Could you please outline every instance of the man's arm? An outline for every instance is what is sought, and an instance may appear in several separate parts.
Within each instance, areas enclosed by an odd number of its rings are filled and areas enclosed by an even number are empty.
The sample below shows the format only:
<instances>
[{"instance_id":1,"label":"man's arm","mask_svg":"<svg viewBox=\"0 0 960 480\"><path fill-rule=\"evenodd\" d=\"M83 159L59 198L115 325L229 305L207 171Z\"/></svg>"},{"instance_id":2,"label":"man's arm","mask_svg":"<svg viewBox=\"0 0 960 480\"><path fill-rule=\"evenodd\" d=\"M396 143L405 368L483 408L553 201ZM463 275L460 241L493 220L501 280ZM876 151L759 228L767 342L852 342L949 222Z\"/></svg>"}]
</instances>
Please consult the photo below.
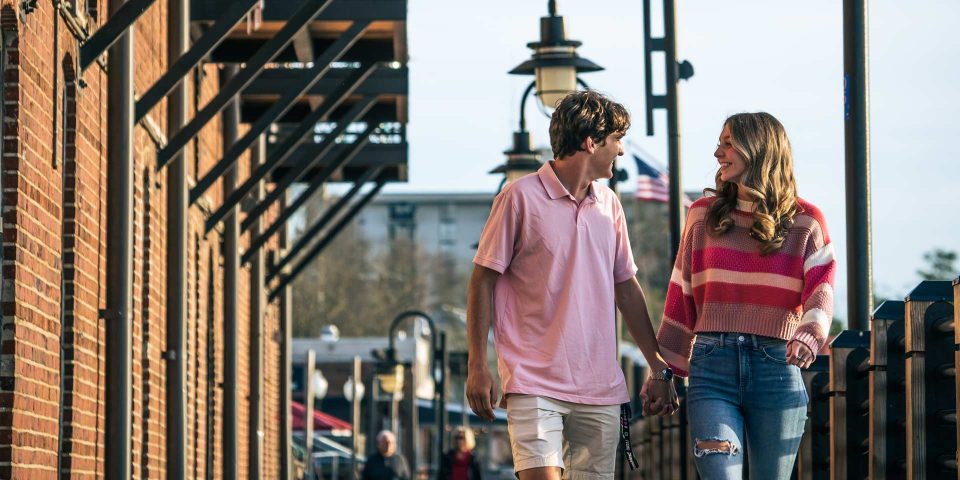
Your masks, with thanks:
<instances>
[{"instance_id":1,"label":"man's arm","mask_svg":"<svg viewBox=\"0 0 960 480\"><path fill-rule=\"evenodd\" d=\"M471 409L479 416L489 421L495 420L493 409L497 399L496 387L487 365L488 332L494 317L494 288L500 273L485 267L475 265L468 287L467 306L468 373L466 386L468 399Z\"/></svg>"},{"instance_id":2,"label":"man's arm","mask_svg":"<svg viewBox=\"0 0 960 480\"><path fill-rule=\"evenodd\" d=\"M650 366L651 372L658 372L669 366L660 353L659 348L649 315L643 291L635 277L615 285L615 299L628 330ZM651 388L656 390L649 392L653 397L655 406L658 399L663 403L663 407L672 406L674 409L678 407L676 394L671 382L657 381L654 387L644 387L645 392ZM658 408L654 407L653 413L657 413Z\"/></svg>"}]
</instances>

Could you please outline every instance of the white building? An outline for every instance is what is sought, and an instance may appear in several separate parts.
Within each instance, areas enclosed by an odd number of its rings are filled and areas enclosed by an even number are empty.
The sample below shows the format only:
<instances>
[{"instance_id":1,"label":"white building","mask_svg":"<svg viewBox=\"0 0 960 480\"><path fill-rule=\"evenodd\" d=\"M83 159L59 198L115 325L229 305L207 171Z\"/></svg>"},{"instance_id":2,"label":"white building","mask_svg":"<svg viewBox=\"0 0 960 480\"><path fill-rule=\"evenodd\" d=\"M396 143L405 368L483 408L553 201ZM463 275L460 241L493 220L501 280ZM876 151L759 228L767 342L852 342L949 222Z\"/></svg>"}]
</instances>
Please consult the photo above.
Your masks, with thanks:
<instances>
[{"instance_id":1,"label":"white building","mask_svg":"<svg viewBox=\"0 0 960 480\"><path fill-rule=\"evenodd\" d=\"M358 214L356 225L375 248L384 248L391 239L406 238L418 244L427 254L446 254L453 257L460 268L469 268L475 253L475 248L492 204L494 192L480 193L397 193L380 195Z\"/></svg>"}]
</instances>

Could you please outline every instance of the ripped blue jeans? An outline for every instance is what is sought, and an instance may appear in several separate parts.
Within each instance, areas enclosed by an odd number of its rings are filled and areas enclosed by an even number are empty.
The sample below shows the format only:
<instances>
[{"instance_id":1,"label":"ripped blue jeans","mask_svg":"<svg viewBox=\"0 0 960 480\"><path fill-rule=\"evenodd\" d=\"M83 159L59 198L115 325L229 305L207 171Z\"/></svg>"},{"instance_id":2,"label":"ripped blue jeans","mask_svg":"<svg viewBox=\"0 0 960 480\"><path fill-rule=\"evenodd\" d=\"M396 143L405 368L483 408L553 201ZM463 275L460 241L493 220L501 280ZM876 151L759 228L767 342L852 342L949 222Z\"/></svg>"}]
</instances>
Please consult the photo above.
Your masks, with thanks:
<instances>
[{"instance_id":1,"label":"ripped blue jeans","mask_svg":"<svg viewBox=\"0 0 960 480\"><path fill-rule=\"evenodd\" d=\"M805 425L808 398L798 367L785 363L786 342L773 338L739 333L700 333L694 345L690 363L688 398L689 420L694 458L698 471L704 480L727 479L742 479L745 462L751 479L790 479Z\"/></svg>"}]
</instances>

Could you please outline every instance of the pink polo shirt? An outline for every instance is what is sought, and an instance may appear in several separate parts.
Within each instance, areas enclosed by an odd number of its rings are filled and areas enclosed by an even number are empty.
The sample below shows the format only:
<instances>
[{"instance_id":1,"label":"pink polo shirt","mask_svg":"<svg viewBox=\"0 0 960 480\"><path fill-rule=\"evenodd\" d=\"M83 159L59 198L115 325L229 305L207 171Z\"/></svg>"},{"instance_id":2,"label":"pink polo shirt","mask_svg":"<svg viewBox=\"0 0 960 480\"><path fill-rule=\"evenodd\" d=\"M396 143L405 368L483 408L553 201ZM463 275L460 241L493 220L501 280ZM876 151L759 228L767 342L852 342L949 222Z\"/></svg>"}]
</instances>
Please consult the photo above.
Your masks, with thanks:
<instances>
[{"instance_id":1,"label":"pink polo shirt","mask_svg":"<svg viewBox=\"0 0 960 480\"><path fill-rule=\"evenodd\" d=\"M636 272L621 204L611 189L594 181L586 198L579 204L561 183L548 161L538 171L508 184L496 198L481 237L474 263L501 273L495 287L495 319L493 327L503 392L539 395L579 404L612 405L629 401L624 379L616 354L615 310L614 285L632 278Z\"/></svg>"}]
</instances>

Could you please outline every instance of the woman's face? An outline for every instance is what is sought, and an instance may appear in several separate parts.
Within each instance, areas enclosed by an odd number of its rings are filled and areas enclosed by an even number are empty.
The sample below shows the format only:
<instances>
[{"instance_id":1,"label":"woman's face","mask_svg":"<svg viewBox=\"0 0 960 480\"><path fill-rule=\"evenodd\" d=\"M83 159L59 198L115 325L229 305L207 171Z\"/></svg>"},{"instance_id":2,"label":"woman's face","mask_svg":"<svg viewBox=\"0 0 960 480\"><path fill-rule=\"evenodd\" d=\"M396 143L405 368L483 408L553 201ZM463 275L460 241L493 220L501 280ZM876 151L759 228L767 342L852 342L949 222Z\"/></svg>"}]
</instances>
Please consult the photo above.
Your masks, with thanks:
<instances>
[{"instance_id":1,"label":"woman's face","mask_svg":"<svg viewBox=\"0 0 960 480\"><path fill-rule=\"evenodd\" d=\"M743 157L734 149L732 137L729 125L724 125L714 156L716 157L719 163L720 170L720 179L725 182L731 182L738 183L746 168L746 163Z\"/></svg>"},{"instance_id":2,"label":"woman's face","mask_svg":"<svg viewBox=\"0 0 960 480\"><path fill-rule=\"evenodd\" d=\"M466 439L465 434L461 433L458 433L454 436L455 446L458 451L464 452L468 451Z\"/></svg>"}]
</instances>

